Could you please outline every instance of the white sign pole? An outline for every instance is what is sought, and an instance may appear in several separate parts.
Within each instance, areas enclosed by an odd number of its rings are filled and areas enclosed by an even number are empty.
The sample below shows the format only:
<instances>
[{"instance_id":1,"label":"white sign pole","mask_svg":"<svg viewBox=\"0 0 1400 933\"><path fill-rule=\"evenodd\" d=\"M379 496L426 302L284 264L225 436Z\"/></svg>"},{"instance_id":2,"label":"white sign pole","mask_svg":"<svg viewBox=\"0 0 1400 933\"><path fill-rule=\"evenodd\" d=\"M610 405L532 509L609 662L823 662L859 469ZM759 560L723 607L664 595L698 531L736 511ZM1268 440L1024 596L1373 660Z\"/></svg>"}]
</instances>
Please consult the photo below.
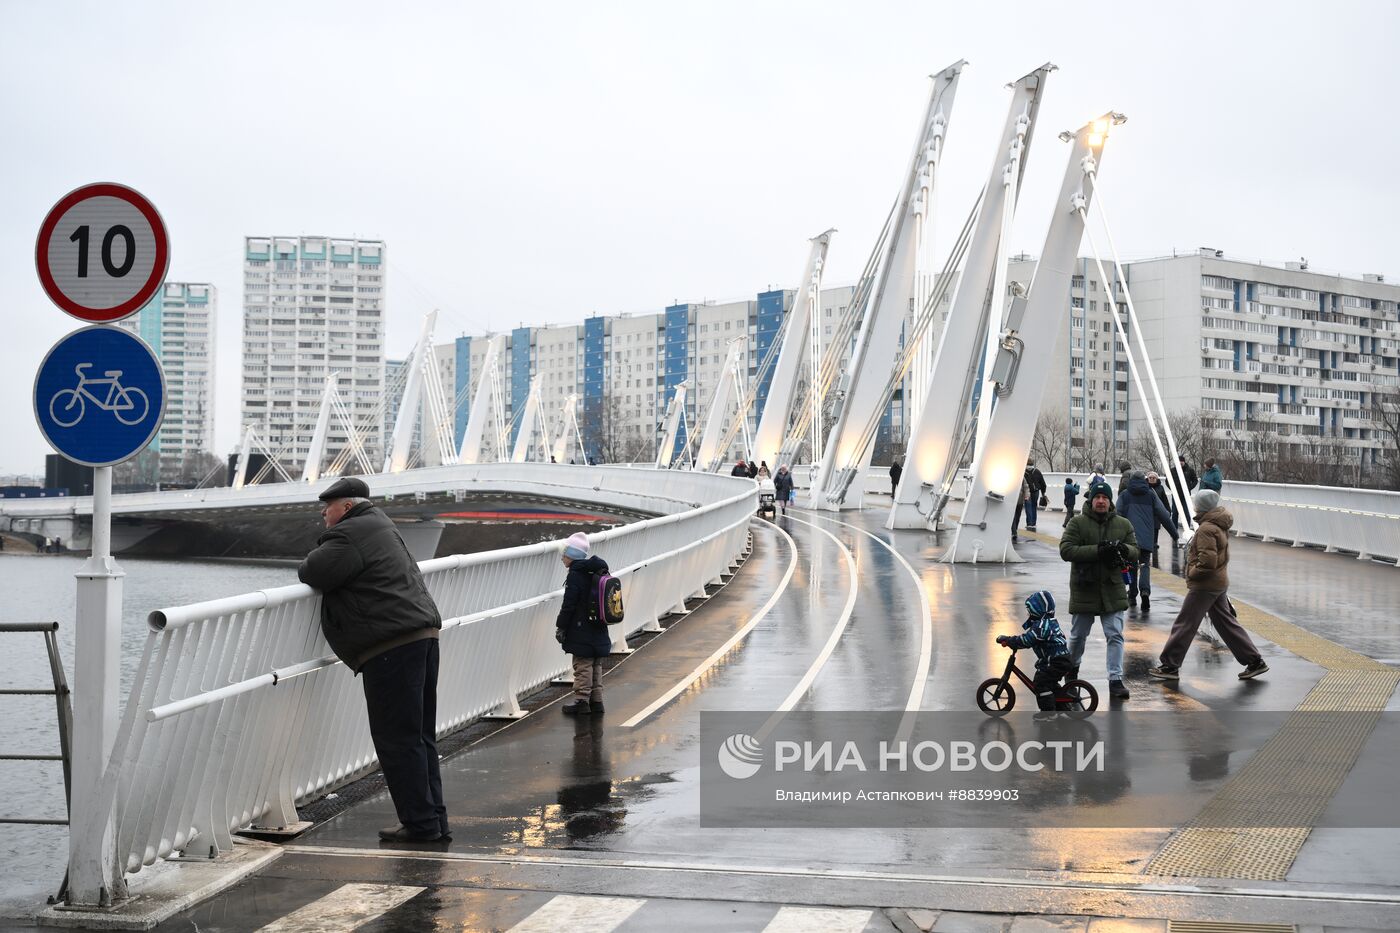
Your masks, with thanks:
<instances>
[{"instance_id":1,"label":"white sign pole","mask_svg":"<svg viewBox=\"0 0 1400 933\"><path fill-rule=\"evenodd\" d=\"M125 895L123 875L117 868L110 808L101 805L99 786L118 728L118 687L124 574L111 555L111 510L112 466L94 468L91 555L78 571L73 695L72 807L69 840L69 903L85 905L106 905Z\"/></svg>"}]
</instances>

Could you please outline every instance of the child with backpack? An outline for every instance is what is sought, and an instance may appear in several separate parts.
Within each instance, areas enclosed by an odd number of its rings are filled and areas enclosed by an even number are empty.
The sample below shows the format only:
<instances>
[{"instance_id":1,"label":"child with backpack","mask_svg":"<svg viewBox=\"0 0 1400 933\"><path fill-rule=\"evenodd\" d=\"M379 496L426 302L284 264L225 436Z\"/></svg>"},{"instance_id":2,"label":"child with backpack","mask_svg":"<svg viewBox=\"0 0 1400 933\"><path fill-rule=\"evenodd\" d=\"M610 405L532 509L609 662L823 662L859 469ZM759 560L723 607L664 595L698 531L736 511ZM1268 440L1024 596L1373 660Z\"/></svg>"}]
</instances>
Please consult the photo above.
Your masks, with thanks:
<instances>
[{"instance_id":1,"label":"child with backpack","mask_svg":"<svg viewBox=\"0 0 1400 933\"><path fill-rule=\"evenodd\" d=\"M578 715L603 712L602 660L611 653L612 639L607 627L610 621L621 621L622 610L620 582L609 574L608 564L601 558L591 555L591 545L586 535L580 531L569 538L561 556L562 563L568 568L561 608L556 621L556 637L565 652L572 656L573 678L573 699L561 708L566 715Z\"/></svg>"},{"instance_id":2,"label":"child with backpack","mask_svg":"<svg viewBox=\"0 0 1400 933\"><path fill-rule=\"evenodd\" d=\"M1062 695L1062 679L1072 679L1073 663L1066 639L1055 616L1055 602L1050 591L1041 590L1030 595L1024 602L1029 617L1023 624L1024 634L1014 636L1000 635L996 637L996 644L1015 649L1031 648L1036 656L1035 674L1033 680L1039 711L1055 711L1057 697Z\"/></svg>"}]
</instances>

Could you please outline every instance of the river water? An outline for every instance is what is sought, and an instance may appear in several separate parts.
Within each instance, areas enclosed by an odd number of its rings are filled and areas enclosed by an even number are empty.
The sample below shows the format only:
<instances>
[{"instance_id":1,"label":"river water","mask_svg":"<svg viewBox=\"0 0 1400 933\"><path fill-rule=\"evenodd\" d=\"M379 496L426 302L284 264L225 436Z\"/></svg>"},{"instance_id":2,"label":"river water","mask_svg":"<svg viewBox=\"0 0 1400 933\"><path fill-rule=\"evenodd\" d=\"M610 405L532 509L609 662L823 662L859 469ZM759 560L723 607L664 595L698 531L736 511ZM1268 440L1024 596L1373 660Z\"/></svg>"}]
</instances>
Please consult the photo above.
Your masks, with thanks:
<instances>
[{"instance_id":1,"label":"river water","mask_svg":"<svg viewBox=\"0 0 1400 933\"><path fill-rule=\"evenodd\" d=\"M125 573L122 638L121 699L124 705L146 636L145 616L150 611L297 582L294 564L178 561L123 558L118 562ZM71 683L74 651L75 576L83 559L69 556L0 554L0 622L59 621L59 652ZM0 835L0 914L22 913L58 890L66 865L67 827L2 825ZM0 817L66 818L61 765L57 762L0 762ZM0 754L58 754L56 707L52 697L0 696ZM52 684L42 634L0 634L0 688L49 688Z\"/></svg>"}]
</instances>

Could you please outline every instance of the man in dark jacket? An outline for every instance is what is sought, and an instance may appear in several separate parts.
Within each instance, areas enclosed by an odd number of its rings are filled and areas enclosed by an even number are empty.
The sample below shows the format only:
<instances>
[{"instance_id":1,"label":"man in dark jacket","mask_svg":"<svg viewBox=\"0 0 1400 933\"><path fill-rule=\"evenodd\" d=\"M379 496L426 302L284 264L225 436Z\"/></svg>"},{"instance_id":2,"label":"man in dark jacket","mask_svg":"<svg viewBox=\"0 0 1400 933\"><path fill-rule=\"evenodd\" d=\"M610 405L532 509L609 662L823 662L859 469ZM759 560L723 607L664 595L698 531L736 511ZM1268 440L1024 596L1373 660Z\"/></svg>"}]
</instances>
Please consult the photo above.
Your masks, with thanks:
<instances>
[{"instance_id":1,"label":"man in dark jacket","mask_svg":"<svg viewBox=\"0 0 1400 933\"><path fill-rule=\"evenodd\" d=\"M731 476L742 477L748 477L748 470L745 461L739 460L731 470Z\"/></svg>"},{"instance_id":2,"label":"man in dark jacket","mask_svg":"<svg viewBox=\"0 0 1400 933\"><path fill-rule=\"evenodd\" d=\"M1139 551L1139 556L1129 569L1130 578L1127 589L1128 606L1133 606L1140 592L1142 609L1145 613L1150 610L1151 569L1158 527L1167 527L1174 542L1177 532L1167 508L1141 471L1131 473L1126 489L1119 495L1116 505L1117 512L1131 523Z\"/></svg>"},{"instance_id":3,"label":"man in dark jacket","mask_svg":"<svg viewBox=\"0 0 1400 933\"><path fill-rule=\"evenodd\" d=\"M601 618L597 594L597 576L608 573L608 565L599 557L591 555L591 545L586 535L580 531L569 538L561 558L568 571L560 610L556 622L556 637L565 652L572 656L573 678L573 700L563 705L562 710L566 715L578 715L603 712L602 675L602 659L611 654L611 638L605 620Z\"/></svg>"},{"instance_id":4,"label":"man in dark jacket","mask_svg":"<svg viewBox=\"0 0 1400 933\"><path fill-rule=\"evenodd\" d=\"M1067 526L1075 513L1075 502L1081 491L1079 484L1075 483L1072 478L1067 476L1063 490L1064 504L1066 515L1062 526Z\"/></svg>"},{"instance_id":5,"label":"man in dark jacket","mask_svg":"<svg viewBox=\"0 0 1400 933\"><path fill-rule=\"evenodd\" d=\"M1026 527L1029 532L1036 532L1039 499L1047 493L1047 486L1042 472L1037 468L1033 459L1028 459L1024 476L1029 493L1025 503Z\"/></svg>"},{"instance_id":6,"label":"man in dark jacket","mask_svg":"<svg viewBox=\"0 0 1400 933\"><path fill-rule=\"evenodd\" d=\"M1174 522L1180 529L1180 513L1187 513L1191 506L1190 499L1191 492L1197 487L1198 477L1195 471L1190 466L1183 455L1178 455L1178 469L1169 472L1168 480L1174 493L1171 506ZM1185 483L1184 490L1182 486L1183 478Z\"/></svg>"},{"instance_id":7,"label":"man in dark jacket","mask_svg":"<svg viewBox=\"0 0 1400 933\"><path fill-rule=\"evenodd\" d=\"M775 497L782 510L783 514L786 514L786 510L791 498L794 486L793 478L786 464L782 464L773 478Z\"/></svg>"},{"instance_id":8,"label":"man in dark jacket","mask_svg":"<svg viewBox=\"0 0 1400 933\"><path fill-rule=\"evenodd\" d=\"M371 736L401 825L379 831L380 839L391 842L432 842L451 836L443 797L435 735L440 615L417 567L390 519L369 501L369 489L362 479L350 477L337 481L320 495L326 530L297 570L300 581L322 592L321 627L329 645L339 659L362 679Z\"/></svg>"},{"instance_id":9,"label":"man in dark jacket","mask_svg":"<svg viewBox=\"0 0 1400 933\"><path fill-rule=\"evenodd\" d=\"M1200 476L1199 485L1202 490L1211 490L1221 494L1223 487L1223 475L1221 470L1214 459L1205 460L1206 472Z\"/></svg>"},{"instance_id":10,"label":"man in dark jacket","mask_svg":"<svg viewBox=\"0 0 1400 933\"><path fill-rule=\"evenodd\" d=\"M1067 679L1076 679L1087 636L1097 616L1101 621L1107 642L1107 662L1110 696L1119 699L1129 698L1129 692L1123 684L1123 616L1128 604L1122 570L1138 559L1139 551L1132 524L1113 509L1113 489L1101 480L1090 484L1082 512L1072 518L1062 535L1059 549L1062 559L1072 564L1070 583L1070 609L1072 621L1070 650L1075 668Z\"/></svg>"}]
</instances>

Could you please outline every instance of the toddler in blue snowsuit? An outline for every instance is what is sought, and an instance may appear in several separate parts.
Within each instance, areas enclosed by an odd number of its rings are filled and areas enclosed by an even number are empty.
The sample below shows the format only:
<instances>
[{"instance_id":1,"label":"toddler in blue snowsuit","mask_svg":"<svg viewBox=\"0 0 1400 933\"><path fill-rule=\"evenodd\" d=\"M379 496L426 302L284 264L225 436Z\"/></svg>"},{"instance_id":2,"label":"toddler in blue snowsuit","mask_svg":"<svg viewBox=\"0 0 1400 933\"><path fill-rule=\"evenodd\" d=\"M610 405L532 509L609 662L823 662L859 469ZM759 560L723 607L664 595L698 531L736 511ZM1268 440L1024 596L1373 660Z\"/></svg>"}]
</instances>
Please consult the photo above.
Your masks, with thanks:
<instances>
[{"instance_id":1,"label":"toddler in blue snowsuit","mask_svg":"<svg viewBox=\"0 0 1400 933\"><path fill-rule=\"evenodd\" d=\"M1057 697L1062 695L1061 680L1071 673L1073 665L1066 639L1055 616L1055 602L1050 591L1041 590L1030 595L1024 602L1029 616L1023 624L1023 635L998 635L996 641L999 645L1017 649L1031 648L1036 656L1035 674L1033 680L1039 710L1055 711Z\"/></svg>"}]
</instances>

